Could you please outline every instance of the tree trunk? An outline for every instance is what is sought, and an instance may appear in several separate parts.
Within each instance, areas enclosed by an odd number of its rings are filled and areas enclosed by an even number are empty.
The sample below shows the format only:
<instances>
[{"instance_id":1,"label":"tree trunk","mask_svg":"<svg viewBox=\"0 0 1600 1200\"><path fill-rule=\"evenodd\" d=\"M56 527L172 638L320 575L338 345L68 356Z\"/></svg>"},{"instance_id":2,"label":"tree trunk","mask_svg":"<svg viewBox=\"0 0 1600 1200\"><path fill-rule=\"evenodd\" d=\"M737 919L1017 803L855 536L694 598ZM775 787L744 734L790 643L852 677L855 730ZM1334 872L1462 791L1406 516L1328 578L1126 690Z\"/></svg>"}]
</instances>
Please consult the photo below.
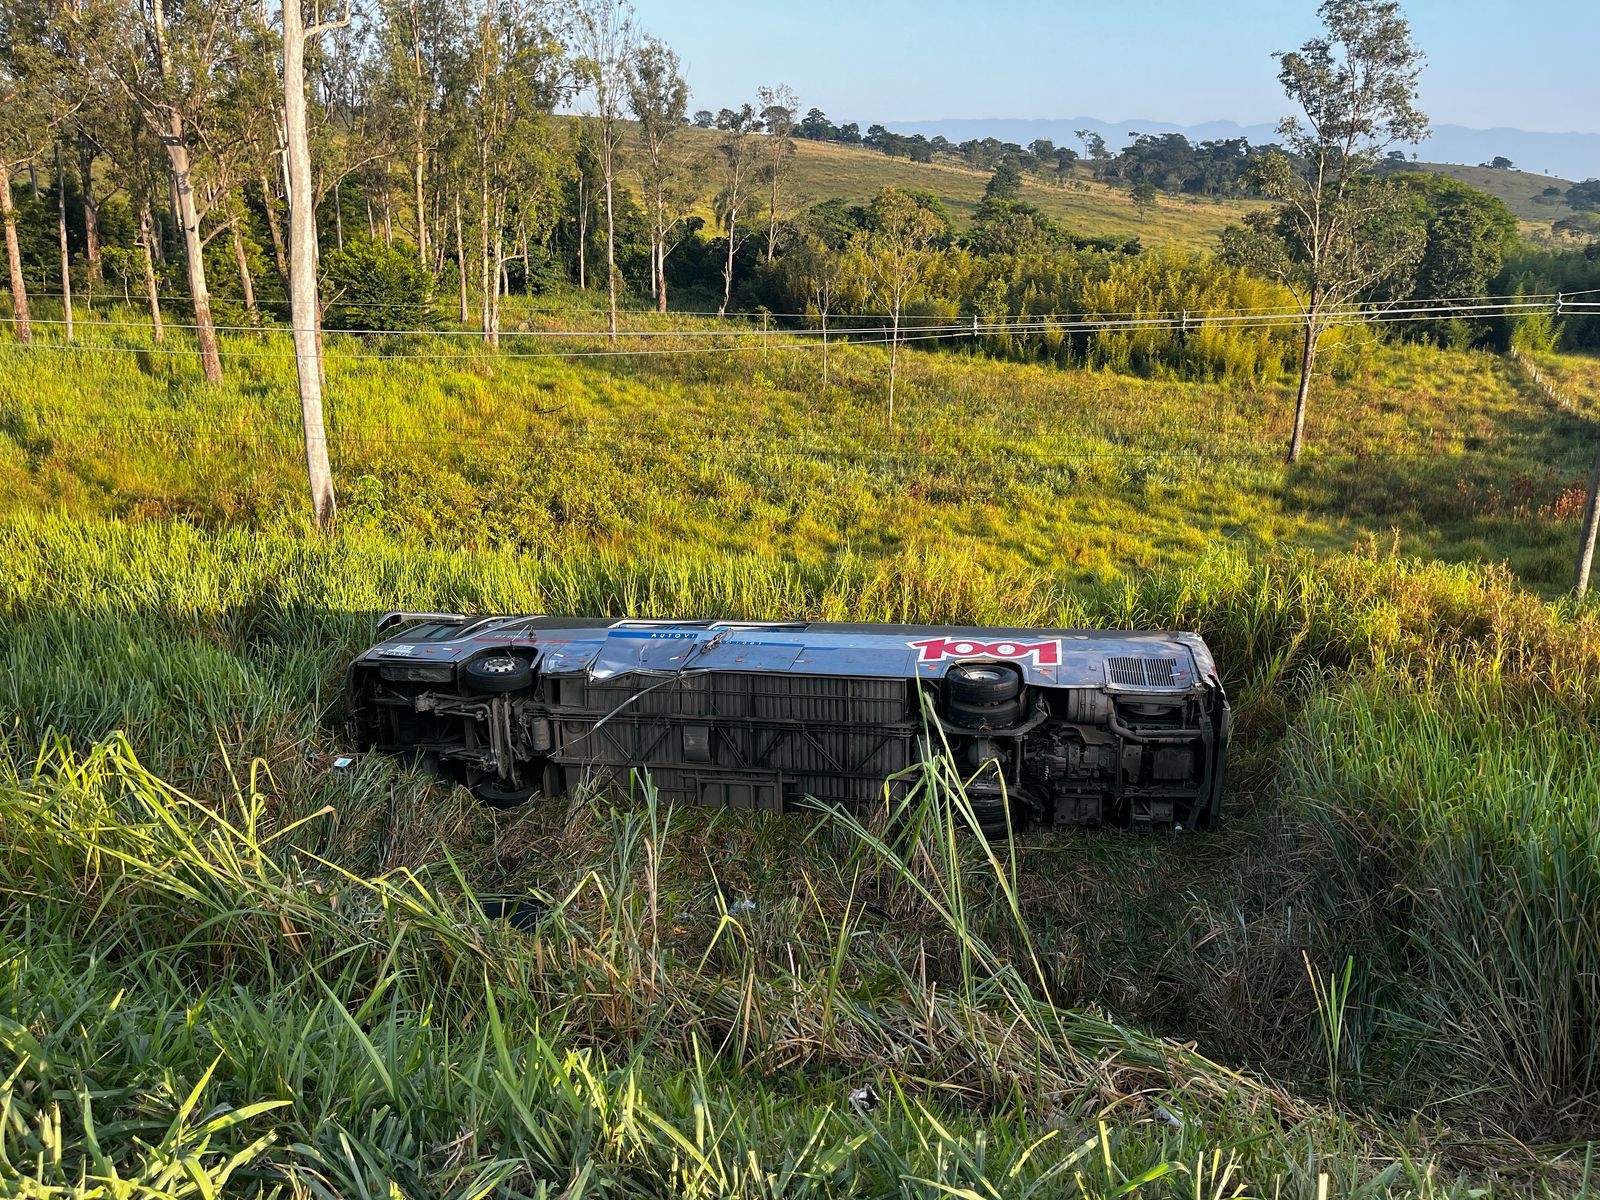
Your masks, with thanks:
<instances>
[{"instance_id":1,"label":"tree trunk","mask_svg":"<svg viewBox=\"0 0 1600 1200\"><path fill-rule=\"evenodd\" d=\"M1600 527L1600 447L1597 447L1590 478L1584 514L1579 555L1574 576L1573 593L1579 599L1586 595Z\"/></svg>"},{"instance_id":2,"label":"tree trunk","mask_svg":"<svg viewBox=\"0 0 1600 1200\"><path fill-rule=\"evenodd\" d=\"M524 213L519 219L519 230L520 252L524 274L524 296L532 295L531 282L530 241L526 217Z\"/></svg>"},{"instance_id":3,"label":"tree trunk","mask_svg":"<svg viewBox=\"0 0 1600 1200\"><path fill-rule=\"evenodd\" d=\"M333 203L335 222L336 248L343 250L342 212L342 204L340 184L336 179L334 184L333 195Z\"/></svg>"},{"instance_id":4,"label":"tree trunk","mask_svg":"<svg viewBox=\"0 0 1600 1200\"><path fill-rule=\"evenodd\" d=\"M428 251L428 228L425 190L426 146L423 138L424 128L424 118L420 114L417 121L417 140L414 148L413 179L417 229L418 262L426 264Z\"/></svg>"},{"instance_id":5,"label":"tree trunk","mask_svg":"<svg viewBox=\"0 0 1600 1200\"><path fill-rule=\"evenodd\" d=\"M289 178L289 233L291 322L302 411L309 489L314 521L319 528L328 528L335 516L336 505L324 422L316 272L316 232L306 108L304 57L306 36L300 0L288 0L283 9L283 63L286 166Z\"/></svg>"},{"instance_id":6,"label":"tree trunk","mask_svg":"<svg viewBox=\"0 0 1600 1200\"><path fill-rule=\"evenodd\" d=\"M12 198L10 170L7 164L0 160L0 217L3 221L13 320L18 340L23 343L32 343L31 319L25 281L22 270L16 212Z\"/></svg>"},{"instance_id":7,"label":"tree trunk","mask_svg":"<svg viewBox=\"0 0 1600 1200\"><path fill-rule=\"evenodd\" d=\"M1307 319L1304 330L1301 368L1291 440L1286 460L1291 464L1299 462L1303 444L1305 421L1314 363L1321 329L1313 316Z\"/></svg>"},{"instance_id":8,"label":"tree trunk","mask_svg":"<svg viewBox=\"0 0 1600 1200\"><path fill-rule=\"evenodd\" d=\"M724 283L724 295L718 311L718 318L724 317L731 298L731 283L733 272L735 247L734 238L738 211L734 209L729 213L727 232L727 253L723 271Z\"/></svg>"},{"instance_id":9,"label":"tree trunk","mask_svg":"<svg viewBox=\"0 0 1600 1200\"><path fill-rule=\"evenodd\" d=\"M87 269L88 279L91 285L101 282L103 278L102 254L100 245L98 204L94 197L93 180L93 165L96 156L94 144L91 139L80 133L78 141L79 163L81 181Z\"/></svg>"},{"instance_id":10,"label":"tree trunk","mask_svg":"<svg viewBox=\"0 0 1600 1200\"><path fill-rule=\"evenodd\" d=\"M888 400L888 424L892 428L894 423L895 393L897 374L897 354L899 338L899 327L900 305L896 301L892 314L892 331L890 347L890 362Z\"/></svg>"},{"instance_id":11,"label":"tree trunk","mask_svg":"<svg viewBox=\"0 0 1600 1200\"><path fill-rule=\"evenodd\" d=\"M385 243L387 248L393 249L393 209L391 199L386 188L384 193L383 204L383 214L385 234Z\"/></svg>"},{"instance_id":12,"label":"tree trunk","mask_svg":"<svg viewBox=\"0 0 1600 1200\"><path fill-rule=\"evenodd\" d=\"M412 53L413 66L418 103L413 115L414 144L413 149L413 182L417 229L417 249L419 262L426 264L428 249L428 229L425 193L427 110L427 103L422 99L424 76L421 48L421 17L418 4L413 0L410 6Z\"/></svg>"},{"instance_id":13,"label":"tree trunk","mask_svg":"<svg viewBox=\"0 0 1600 1200\"><path fill-rule=\"evenodd\" d=\"M260 182L266 218L280 275L287 284L288 266L284 240L267 172L262 172Z\"/></svg>"},{"instance_id":14,"label":"tree trunk","mask_svg":"<svg viewBox=\"0 0 1600 1200\"><path fill-rule=\"evenodd\" d=\"M189 152L186 144L181 117L169 109L166 132L162 139L168 153L178 221L183 237L187 271L204 376L208 382L217 383L223 378L205 273L199 215L194 196Z\"/></svg>"},{"instance_id":15,"label":"tree trunk","mask_svg":"<svg viewBox=\"0 0 1600 1200\"><path fill-rule=\"evenodd\" d=\"M658 240L656 253L657 289L657 305L659 313L666 314L668 310L668 291L664 268L665 252L664 236Z\"/></svg>"},{"instance_id":16,"label":"tree trunk","mask_svg":"<svg viewBox=\"0 0 1600 1200\"><path fill-rule=\"evenodd\" d=\"M822 385L825 393L829 382L829 353L828 330L828 308L824 305L819 305L822 331L822 358L823 362L822 379Z\"/></svg>"},{"instance_id":17,"label":"tree trunk","mask_svg":"<svg viewBox=\"0 0 1600 1200\"><path fill-rule=\"evenodd\" d=\"M64 173L60 145L57 141L55 148L56 183L58 196L58 232L63 305L64 309L64 330L66 341L74 341L74 320L68 239Z\"/></svg>"},{"instance_id":18,"label":"tree trunk","mask_svg":"<svg viewBox=\"0 0 1600 1200\"><path fill-rule=\"evenodd\" d=\"M160 309L152 246L154 238L153 219L150 203L147 199L141 208L140 221L140 239L142 244L147 298L151 316L153 340L157 343L162 342L164 337L163 321Z\"/></svg>"},{"instance_id":19,"label":"tree trunk","mask_svg":"<svg viewBox=\"0 0 1600 1200\"><path fill-rule=\"evenodd\" d=\"M778 199L778 191L779 183L775 173L769 205L769 225L767 237L766 256L766 261L769 266L773 263L775 254L777 218L776 207Z\"/></svg>"},{"instance_id":20,"label":"tree trunk","mask_svg":"<svg viewBox=\"0 0 1600 1200\"><path fill-rule=\"evenodd\" d=\"M257 308L252 277L249 267L247 252L238 221L234 221L231 232L233 247L238 270L243 298L246 308L254 322L257 316Z\"/></svg>"},{"instance_id":21,"label":"tree trunk","mask_svg":"<svg viewBox=\"0 0 1600 1200\"><path fill-rule=\"evenodd\" d=\"M365 207L369 240L375 240L376 236L376 229L370 194L365 196Z\"/></svg>"},{"instance_id":22,"label":"tree trunk","mask_svg":"<svg viewBox=\"0 0 1600 1200\"><path fill-rule=\"evenodd\" d=\"M430 228L439 231L432 239L433 271L435 275L442 274L445 261L447 236L443 231L445 227L440 198L437 192L430 201L431 217Z\"/></svg>"},{"instance_id":23,"label":"tree trunk","mask_svg":"<svg viewBox=\"0 0 1600 1200\"><path fill-rule=\"evenodd\" d=\"M498 336L492 325L491 312L498 286L496 275L498 266L490 261L490 188L487 147L480 147L480 271L481 329L485 343L492 348L498 348Z\"/></svg>"},{"instance_id":24,"label":"tree trunk","mask_svg":"<svg viewBox=\"0 0 1600 1200\"><path fill-rule=\"evenodd\" d=\"M606 241L610 338L614 345L617 340L617 303L616 272L614 249L614 221L612 164L608 162L604 181L606 221ZM607 154L610 159L613 152L608 150Z\"/></svg>"},{"instance_id":25,"label":"tree trunk","mask_svg":"<svg viewBox=\"0 0 1600 1200\"><path fill-rule=\"evenodd\" d=\"M468 293L466 274L467 266L464 249L461 197L458 190L455 195L454 218L459 290L459 323L464 327L469 320Z\"/></svg>"},{"instance_id":26,"label":"tree trunk","mask_svg":"<svg viewBox=\"0 0 1600 1200\"><path fill-rule=\"evenodd\" d=\"M578 278L580 290L587 290L586 267L587 248L586 243L588 210L585 198L584 180L580 174L577 182L578 202Z\"/></svg>"}]
</instances>

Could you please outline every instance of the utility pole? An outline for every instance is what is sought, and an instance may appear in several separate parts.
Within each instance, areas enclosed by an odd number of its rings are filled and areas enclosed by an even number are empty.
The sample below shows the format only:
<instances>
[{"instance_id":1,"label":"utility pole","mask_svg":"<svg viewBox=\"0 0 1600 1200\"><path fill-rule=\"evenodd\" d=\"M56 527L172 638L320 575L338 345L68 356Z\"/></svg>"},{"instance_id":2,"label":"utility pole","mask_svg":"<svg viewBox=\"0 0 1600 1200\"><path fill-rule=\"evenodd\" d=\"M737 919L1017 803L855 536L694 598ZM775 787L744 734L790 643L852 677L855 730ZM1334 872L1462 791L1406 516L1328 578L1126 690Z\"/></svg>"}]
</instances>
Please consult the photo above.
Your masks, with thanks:
<instances>
[{"instance_id":1,"label":"utility pole","mask_svg":"<svg viewBox=\"0 0 1600 1200\"><path fill-rule=\"evenodd\" d=\"M315 523L320 529L330 527L336 512L323 411L320 329L316 291L317 248L307 119L304 57L307 39L350 22L348 2L342 18L305 27L300 0L283 0L283 58L285 161L289 196L289 284L292 331L303 423L309 489Z\"/></svg>"}]
</instances>

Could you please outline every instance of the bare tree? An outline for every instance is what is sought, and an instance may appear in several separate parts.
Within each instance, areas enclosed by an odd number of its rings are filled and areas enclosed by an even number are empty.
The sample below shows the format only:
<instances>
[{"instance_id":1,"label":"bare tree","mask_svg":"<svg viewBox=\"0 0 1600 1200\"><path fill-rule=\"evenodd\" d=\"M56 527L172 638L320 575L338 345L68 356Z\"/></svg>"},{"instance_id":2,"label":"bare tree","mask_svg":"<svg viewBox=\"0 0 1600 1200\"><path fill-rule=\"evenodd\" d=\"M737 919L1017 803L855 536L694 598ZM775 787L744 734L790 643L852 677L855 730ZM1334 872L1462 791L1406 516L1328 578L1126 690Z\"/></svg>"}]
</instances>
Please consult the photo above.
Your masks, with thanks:
<instances>
[{"instance_id":1,"label":"bare tree","mask_svg":"<svg viewBox=\"0 0 1600 1200\"><path fill-rule=\"evenodd\" d=\"M1268 152L1251 172L1255 184L1282 204L1276 211L1259 213L1224 236L1224 251L1230 259L1276 277L1292 289L1300 308L1303 332L1299 387L1287 461L1298 462L1303 446L1306 414L1319 341L1341 309L1409 273L1422 249L1421 231L1404 217L1403 197L1373 178L1372 169L1390 145L1417 142L1427 135L1428 120L1415 104L1422 58L1396 0L1325 0L1318 9L1327 33L1279 56L1280 82L1304 115L1285 117L1277 130L1288 154Z\"/></svg>"},{"instance_id":2,"label":"bare tree","mask_svg":"<svg viewBox=\"0 0 1600 1200\"><path fill-rule=\"evenodd\" d=\"M768 190L768 225L766 241L766 260L769 265L774 261L778 236L780 205L791 172L796 151L794 133L799 99L787 85L780 84L775 88L758 88L759 116L765 131L763 173Z\"/></svg>"},{"instance_id":3,"label":"bare tree","mask_svg":"<svg viewBox=\"0 0 1600 1200\"><path fill-rule=\"evenodd\" d=\"M313 180L307 112L305 55L308 41L351 21L348 1L341 17L306 25L300 0L284 0L282 26L282 67L285 157L289 203L289 290L291 309L291 331L295 351L310 496L314 522L323 529L334 521L336 505L324 424L319 308L317 300L317 254Z\"/></svg>"},{"instance_id":4,"label":"bare tree","mask_svg":"<svg viewBox=\"0 0 1600 1200\"><path fill-rule=\"evenodd\" d=\"M725 315L730 302L735 256L744 239L739 228L739 217L746 203L757 169L759 149L756 141L761 124L752 106L744 103L739 110L723 109L716 119L716 125L722 132L717 148L717 157L722 170L722 187L715 201L716 214L727 238L726 255L723 272L724 294L717 313L720 318Z\"/></svg>"},{"instance_id":5,"label":"bare tree","mask_svg":"<svg viewBox=\"0 0 1600 1200\"><path fill-rule=\"evenodd\" d=\"M617 271L615 259L615 227L614 194L619 166L619 151L623 137L622 110L628 95L628 79L635 38L632 7L627 0L584 0L579 4L577 30L579 49L578 69L593 101L592 123L602 183L606 230L606 252L610 335L614 342L617 337Z\"/></svg>"},{"instance_id":6,"label":"bare tree","mask_svg":"<svg viewBox=\"0 0 1600 1200\"><path fill-rule=\"evenodd\" d=\"M642 161L641 175L651 222L651 261L652 289L659 313L667 312L668 302L664 270L669 234L680 218L673 215L683 197L679 184L688 177L680 146L686 119L689 88L682 74L679 56L661 40L650 36L642 41L633 57L628 79L630 108L637 122Z\"/></svg>"}]
</instances>

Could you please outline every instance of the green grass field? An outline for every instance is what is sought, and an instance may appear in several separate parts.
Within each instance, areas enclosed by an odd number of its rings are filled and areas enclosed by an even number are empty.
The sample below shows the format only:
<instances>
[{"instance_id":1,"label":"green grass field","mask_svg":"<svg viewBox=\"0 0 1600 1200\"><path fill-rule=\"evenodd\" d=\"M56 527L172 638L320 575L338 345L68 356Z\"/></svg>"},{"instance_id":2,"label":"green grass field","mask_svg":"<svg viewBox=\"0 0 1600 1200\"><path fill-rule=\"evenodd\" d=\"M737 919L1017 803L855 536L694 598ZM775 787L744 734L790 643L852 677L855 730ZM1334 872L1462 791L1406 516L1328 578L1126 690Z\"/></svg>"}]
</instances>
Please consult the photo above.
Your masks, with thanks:
<instances>
[{"instance_id":1,"label":"green grass field","mask_svg":"<svg viewBox=\"0 0 1600 1200\"><path fill-rule=\"evenodd\" d=\"M672 317L653 357L611 356L607 341L537 336L596 318L545 307L519 315L513 357L445 336L372 344L330 335L329 404L342 517L331 535L305 529L290 365L281 333L230 335L225 385L207 390L179 335L156 348L137 324L84 326L79 349L0 343L0 715L0 1189L29 1195L532 1196L1588 1196L1600 1113L1600 611L1558 599L1577 535L1572 491L1592 454L1593 362L1541 359L1579 399L1560 411L1514 365L1486 355L1386 346L1347 351L1320 386L1307 461L1283 467L1289 384L1241 388L908 353L896 427L884 422L881 349L833 346L824 388L819 350L783 336L707 345ZM903 619L1198 629L1216 650L1239 717L1225 829L1206 838L1036 837L991 852L959 826L962 788L949 767L930 763L916 790L924 821L891 846L842 816L763 817L573 800L498 815L386 759L339 770L341 673L381 610L403 606L599 614ZM520 926L494 917L508 896L528 907Z\"/></svg>"}]
</instances>

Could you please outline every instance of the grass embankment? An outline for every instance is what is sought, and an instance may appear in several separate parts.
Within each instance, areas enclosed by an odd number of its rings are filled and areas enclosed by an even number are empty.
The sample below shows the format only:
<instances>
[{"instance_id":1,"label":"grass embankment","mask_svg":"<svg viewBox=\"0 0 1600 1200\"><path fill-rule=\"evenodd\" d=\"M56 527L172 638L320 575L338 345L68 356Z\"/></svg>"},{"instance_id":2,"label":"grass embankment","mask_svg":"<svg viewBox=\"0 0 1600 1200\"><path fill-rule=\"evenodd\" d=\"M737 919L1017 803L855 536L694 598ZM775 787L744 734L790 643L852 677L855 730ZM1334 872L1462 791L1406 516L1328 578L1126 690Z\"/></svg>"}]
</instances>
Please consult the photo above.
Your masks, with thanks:
<instances>
[{"instance_id":1,"label":"grass embankment","mask_svg":"<svg viewBox=\"0 0 1600 1200\"><path fill-rule=\"evenodd\" d=\"M580 360L479 354L475 339L436 337L390 344L390 359L358 340L329 337L329 419L346 523L398 536L549 551L569 546L703 558L752 553L810 564L904 552L1008 572L1065 572L1085 581L1107 581L1126 568L1181 563L1220 541L1247 549L1347 547L1365 533L1430 557L1507 560L1529 585L1554 592L1567 585L1576 526L1575 492L1591 459L1586 421L1554 410L1513 365L1486 355L1397 348L1329 358L1344 374L1321 381L1310 418L1310 458L1294 470L1280 463L1293 404L1288 382L1251 386L1143 380L1124 375L1007 365L951 354L904 354L896 427L885 425L883 351L874 347L831 347L826 388L816 341L705 338L715 324L668 319L679 335L619 346L667 351L652 357L616 356L605 339L507 338L508 352L538 356L575 348L595 354ZM0 486L19 504L80 512L273 526L300 509L302 461L288 342L281 333L227 335L228 382L207 389L176 336L159 350L134 326L84 328L79 346L110 345L115 352L0 346ZM589 317L531 313L524 330L585 327Z\"/></svg>"},{"instance_id":2,"label":"grass embankment","mask_svg":"<svg viewBox=\"0 0 1600 1200\"><path fill-rule=\"evenodd\" d=\"M1600 1128L1600 928L1600 629L1594 615L1540 602L1504 570L1326 550L1363 537L1435 553L1501 552L1531 578L1575 533L1529 499L1487 504L1488 488L1581 460L1584 442L1489 358L1387 350L1323 392L1315 458L1287 480L1275 461L1286 397L912 355L903 427L881 429L878 350L835 354L828 391L800 350L636 360L364 360L336 344L329 371L345 520L329 539L303 533L287 362L252 358L213 396L170 357L5 350L0 683L10 775L0 789L0 1155L0 1179L171 1172L186 1153L214 1176L239 1152L238 1191L283 1182L306 1194L647 1194L1316 1195L1464 1195L1476 1186L1573 1194L1589 1185L1582 1142ZM913 845L871 847L843 822L541 804L498 817L386 760L337 771L340 669L392 606L647 615L790 616L1198 628L1216 649L1240 717L1227 827L1207 838L1040 837L991 862L976 838L946 843L935 820ZM1315 992L1354 962L1333 1055ZM519 929L489 917L474 897L536 897ZM937 816L954 791L934 772L919 794ZM1211 458L1164 458L1173 437ZM1064 464L1045 450L1116 451ZM848 1095L870 1084L879 1105L863 1113ZM786 458L786 440L834 453Z\"/></svg>"},{"instance_id":3,"label":"grass embankment","mask_svg":"<svg viewBox=\"0 0 1600 1200\"><path fill-rule=\"evenodd\" d=\"M17 1123L5 1131L13 1164L60 1143L81 1153L92 1112L107 1161L154 1169L130 1137L164 1138L182 1099L220 1057L191 1126L218 1103L286 1102L212 1138L216 1153L272 1135L260 1159L349 1195L382 1178L454 1191L503 1170L523 1194L578 1178L648 1191L763 1194L785 1170L819 1190L938 1192L929 1181L1113 1195L1124 1180L1170 1163L1161 1191L1185 1193L1230 1165L1254 1194L1312 1194L1323 1171L1340 1191L1443 1191L1494 1166L1565 1188L1582 1176L1581 1155L1543 1147L1593 1128L1598 764L1583 722L1595 719L1600 630L1559 616L1494 575L1350 557L1261 563L1223 554L1190 570L1096 592L972 573L958 581L915 559L839 573L744 559L717 570L643 558L423 550L352 532L321 544L284 534L14 516L3 528L6 708L19 775L4 787L5 999ZM338 671L383 605L522 610L827 615L1198 627L1226 663L1243 730L1228 829L1208 839L1047 838L1018 847L1014 886L965 839L954 874L936 839L896 856L859 850L837 825L681 812L668 836L646 815L540 805L499 819L383 760L335 772ZM1356 985L1331 1086L1303 953L1324 977L1353 954ZM202 799L175 798L115 745L88 758L30 751L55 728L82 748L123 728L146 763ZM483 918L467 891L545 898L529 935ZM1293 1096L1130 1030L1140 1025L1199 1041L1204 1054L1291 1083ZM870 1084L884 1099L877 1115L858 1115L845 1094ZM53 1134L49 1092L74 1099Z\"/></svg>"}]
</instances>

